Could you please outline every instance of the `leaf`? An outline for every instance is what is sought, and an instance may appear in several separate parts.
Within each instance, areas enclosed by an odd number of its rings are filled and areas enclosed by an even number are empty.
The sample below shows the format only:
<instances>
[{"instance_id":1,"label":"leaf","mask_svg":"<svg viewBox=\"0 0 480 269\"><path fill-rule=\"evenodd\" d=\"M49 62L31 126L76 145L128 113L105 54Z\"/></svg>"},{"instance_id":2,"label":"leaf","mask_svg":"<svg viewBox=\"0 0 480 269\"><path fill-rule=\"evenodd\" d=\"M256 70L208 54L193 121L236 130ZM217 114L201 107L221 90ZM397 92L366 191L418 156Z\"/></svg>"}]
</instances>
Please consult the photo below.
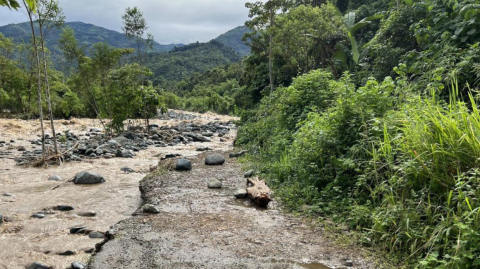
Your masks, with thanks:
<instances>
[{"instance_id":1,"label":"leaf","mask_svg":"<svg viewBox=\"0 0 480 269\"><path fill-rule=\"evenodd\" d=\"M475 34L476 33L476 29L473 29L469 31L468 30L467 35L469 35L470 36Z\"/></svg>"},{"instance_id":2,"label":"leaf","mask_svg":"<svg viewBox=\"0 0 480 269\"><path fill-rule=\"evenodd\" d=\"M412 6L414 3L414 1L412 0L404 0L404 1L407 5Z\"/></svg>"}]
</instances>

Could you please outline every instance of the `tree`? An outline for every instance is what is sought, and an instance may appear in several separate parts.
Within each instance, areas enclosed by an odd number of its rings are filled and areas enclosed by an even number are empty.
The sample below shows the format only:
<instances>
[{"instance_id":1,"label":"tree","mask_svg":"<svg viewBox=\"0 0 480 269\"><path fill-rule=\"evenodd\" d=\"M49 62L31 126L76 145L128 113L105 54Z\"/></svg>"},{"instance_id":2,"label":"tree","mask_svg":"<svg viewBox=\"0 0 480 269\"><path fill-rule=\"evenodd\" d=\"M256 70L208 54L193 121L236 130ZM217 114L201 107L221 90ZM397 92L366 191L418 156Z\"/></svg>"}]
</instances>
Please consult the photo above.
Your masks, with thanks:
<instances>
[{"instance_id":1,"label":"tree","mask_svg":"<svg viewBox=\"0 0 480 269\"><path fill-rule=\"evenodd\" d=\"M53 136L55 154L58 154L58 148L55 129L54 122L54 118L52 109L52 105L50 93L50 87L47 63L47 55L46 51L45 40L49 33L53 28L60 28L64 23L65 18L63 14L62 10L58 5L58 1L50 0L38 0L37 7L37 21L39 26L40 36L40 43L42 52L43 64L44 76L44 80L46 92L46 96L52 132L52 138Z\"/></svg>"}]
</instances>

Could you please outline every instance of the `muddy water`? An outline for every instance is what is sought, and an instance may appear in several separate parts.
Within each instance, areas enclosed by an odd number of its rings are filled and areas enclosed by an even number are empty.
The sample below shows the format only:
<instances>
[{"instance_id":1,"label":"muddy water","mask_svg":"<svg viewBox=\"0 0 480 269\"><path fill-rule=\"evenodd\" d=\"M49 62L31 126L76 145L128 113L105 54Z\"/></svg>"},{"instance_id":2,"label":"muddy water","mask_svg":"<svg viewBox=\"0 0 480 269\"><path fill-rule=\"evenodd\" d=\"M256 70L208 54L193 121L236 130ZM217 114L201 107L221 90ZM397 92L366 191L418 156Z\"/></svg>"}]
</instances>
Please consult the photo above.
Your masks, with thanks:
<instances>
[{"instance_id":1,"label":"muddy water","mask_svg":"<svg viewBox=\"0 0 480 269\"><path fill-rule=\"evenodd\" d=\"M27 141L36 138L39 133L38 121L0 120L0 140L16 140L8 146L0 148L0 152L9 151L12 155L0 156L0 213L9 220L0 226L0 268L23 268L33 262L41 262L57 268L67 268L73 261L87 262L90 256L87 252L103 239L90 239L87 235L69 235L69 228L80 225L96 231L105 232L114 224L129 217L137 209L141 202L138 182L148 173L150 166L157 165L160 155L168 153L177 153L187 157L199 154L194 150L200 146L206 146L218 150L226 150L230 148L235 135L234 131L225 137L227 141L222 143L216 136L211 143L195 143L164 148L151 147L147 150L139 152L133 159L94 159L65 164L46 169L19 167L15 165L13 158L22 154L16 150L22 145L28 150L40 149ZM77 119L70 121L58 121L56 125L59 132L69 130L77 134L83 134L91 127L102 127L99 121L84 119ZM86 170L99 173L105 177L107 183L91 186L79 186L67 181L77 173ZM212 114L196 115L200 118L184 122L204 123L217 120L227 121L232 119ZM69 212L52 211L51 208L58 205L70 205L76 209ZM182 121L176 120L156 120L151 122L161 125L176 125ZM29 216L40 211L47 211L45 219L36 219ZM82 217L78 214L88 211L95 211L96 217ZM59 175L64 181L56 182L47 180L52 175ZM130 167L137 172L128 174L121 171L121 167ZM69 256L57 255L68 250L74 251L75 255ZM13 196L4 196L5 192Z\"/></svg>"}]
</instances>

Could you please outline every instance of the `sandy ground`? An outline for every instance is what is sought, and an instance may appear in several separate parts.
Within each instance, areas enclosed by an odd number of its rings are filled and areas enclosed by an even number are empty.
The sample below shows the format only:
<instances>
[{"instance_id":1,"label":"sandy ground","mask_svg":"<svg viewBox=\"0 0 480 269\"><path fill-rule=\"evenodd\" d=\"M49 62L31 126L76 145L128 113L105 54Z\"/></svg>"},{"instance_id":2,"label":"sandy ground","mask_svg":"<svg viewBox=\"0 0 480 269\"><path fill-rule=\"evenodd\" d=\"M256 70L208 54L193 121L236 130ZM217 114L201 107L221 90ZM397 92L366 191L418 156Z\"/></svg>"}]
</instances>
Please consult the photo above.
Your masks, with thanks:
<instances>
[{"instance_id":1,"label":"sandy ground","mask_svg":"<svg viewBox=\"0 0 480 269\"><path fill-rule=\"evenodd\" d=\"M177 268L249 269L266 268L272 269L293 268L325 269L330 268L346 268L346 259L354 262L349 268L382 268L364 257L355 249L341 247L325 237L322 230L311 226L303 219L290 216L284 213L274 200L266 210L255 207L247 200L234 198L233 193L238 188L245 188L246 182L239 164L233 159L226 158L227 162L222 166L206 166L203 161L206 153L193 158L193 171L179 172L172 169L158 170L155 175L150 175L141 182L140 186L145 202L156 205L161 212L156 215L140 212L114 226L115 238L107 242L99 253L92 257L90 268L94 269L117 268ZM208 189L207 182L211 177L222 180L224 188L218 190ZM174 161L162 161L160 167L171 167ZM219 152L227 157L228 153Z\"/></svg>"},{"instance_id":2,"label":"sandy ground","mask_svg":"<svg viewBox=\"0 0 480 269\"><path fill-rule=\"evenodd\" d=\"M193 156L199 153L194 150L199 146L206 146L219 150L229 150L235 135L234 131L226 137L227 142L220 142L218 136L210 143L195 143L184 146L161 148L152 147L139 153L133 159L95 159L49 167L48 169L15 166L13 158L22 154L16 150L22 145L28 150L40 149L42 147L31 145L28 140L37 139L40 132L39 121L0 119L0 140L6 140L9 145L0 148L0 152L11 152L11 155L0 156L0 213L10 221L0 225L0 267L9 269L22 268L33 262L41 262L57 268L68 268L73 261L88 262L90 255L84 252L93 248L102 239L91 239L87 236L69 234L69 227L81 225L93 230L104 232L119 221L129 218L141 203L139 182L148 172L150 167L158 163L160 155L168 153L178 153L184 156ZM86 119L56 120L56 132L69 130L76 134L84 134L91 127L102 127L98 120ZM106 183L93 186L80 186L65 182L77 173L85 170L99 173L106 178ZM58 205L71 205L76 209L67 213L55 211L42 220L29 217L35 213ZM184 121L186 122L205 123L212 121L227 121L233 118L209 114L201 114L191 113L198 115L197 119ZM177 125L181 121L175 120L152 120L151 122L161 125ZM97 215L93 217L82 217L77 214L86 211L95 211ZM50 175L62 176L63 182L47 181ZM132 168L137 172L129 174L123 172L119 169L126 166ZM61 256L57 254L68 250L75 251L75 256ZM4 196L5 192L14 196ZM8 142L15 139L14 143ZM47 133L51 132L47 127Z\"/></svg>"}]
</instances>

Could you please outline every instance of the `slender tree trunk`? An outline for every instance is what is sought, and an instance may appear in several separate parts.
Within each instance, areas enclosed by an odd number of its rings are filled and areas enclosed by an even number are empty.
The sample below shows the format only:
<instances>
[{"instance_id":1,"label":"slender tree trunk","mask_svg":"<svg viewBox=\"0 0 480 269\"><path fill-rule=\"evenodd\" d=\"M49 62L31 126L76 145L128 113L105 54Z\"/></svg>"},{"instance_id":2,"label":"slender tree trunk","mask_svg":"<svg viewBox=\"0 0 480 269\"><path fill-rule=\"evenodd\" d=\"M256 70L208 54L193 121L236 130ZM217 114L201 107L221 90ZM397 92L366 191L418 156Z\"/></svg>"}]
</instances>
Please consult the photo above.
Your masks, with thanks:
<instances>
[{"instance_id":1,"label":"slender tree trunk","mask_svg":"<svg viewBox=\"0 0 480 269\"><path fill-rule=\"evenodd\" d=\"M47 63L45 48L45 42L42 28L44 27L41 25L39 26L40 32L40 37L42 53L43 60L44 76L45 83L46 89L46 97L48 106L50 121L52 131L52 135L54 142L54 146L55 154L58 154L58 149L56 135L54 124L53 114L51 102L50 91L49 80L48 76Z\"/></svg>"},{"instance_id":2,"label":"slender tree trunk","mask_svg":"<svg viewBox=\"0 0 480 269\"><path fill-rule=\"evenodd\" d=\"M39 114L41 126L42 138L42 157L45 161L45 135L43 117L42 99L41 88L41 73L40 60L38 50L36 37L33 20L32 16L32 12L29 8L27 4L26 5L25 0L23 0L24 5L27 11L28 17L29 17L32 34L33 42L34 55L36 59L37 69L37 82L38 102Z\"/></svg>"},{"instance_id":3,"label":"slender tree trunk","mask_svg":"<svg viewBox=\"0 0 480 269\"><path fill-rule=\"evenodd\" d=\"M273 33L274 32L270 31L269 44L269 68L270 88L270 93L272 94L274 90L274 85L273 66ZM273 30L274 22L274 10L275 9L271 8L270 13L270 28L273 28L270 30Z\"/></svg>"}]
</instances>

